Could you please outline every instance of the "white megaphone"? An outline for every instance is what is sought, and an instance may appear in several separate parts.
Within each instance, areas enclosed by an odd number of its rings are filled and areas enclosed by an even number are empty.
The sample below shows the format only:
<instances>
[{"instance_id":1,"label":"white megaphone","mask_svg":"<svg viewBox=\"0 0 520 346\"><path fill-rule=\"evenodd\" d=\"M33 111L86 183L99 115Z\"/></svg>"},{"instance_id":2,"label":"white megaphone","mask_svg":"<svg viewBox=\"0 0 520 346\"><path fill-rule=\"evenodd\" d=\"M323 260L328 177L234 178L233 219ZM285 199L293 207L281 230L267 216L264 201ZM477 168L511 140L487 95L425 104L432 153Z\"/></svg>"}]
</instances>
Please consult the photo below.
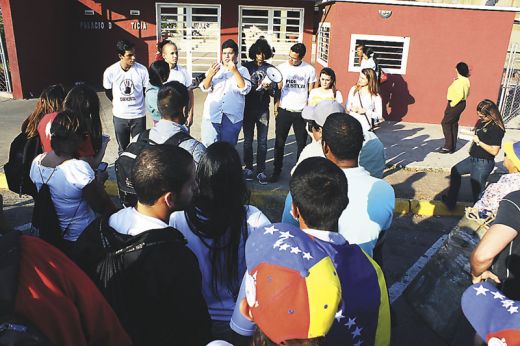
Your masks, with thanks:
<instances>
[{"instance_id":1,"label":"white megaphone","mask_svg":"<svg viewBox=\"0 0 520 346\"><path fill-rule=\"evenodd\" d=\"M266 69L266 75L260 84L257 88L256 91L258 91L262 89L262 85L268 83L275 82L273 83L278 83L282 81L283 77L281 73L276 67L272 66L271 66Z\"/></svg>"}]
</instances>

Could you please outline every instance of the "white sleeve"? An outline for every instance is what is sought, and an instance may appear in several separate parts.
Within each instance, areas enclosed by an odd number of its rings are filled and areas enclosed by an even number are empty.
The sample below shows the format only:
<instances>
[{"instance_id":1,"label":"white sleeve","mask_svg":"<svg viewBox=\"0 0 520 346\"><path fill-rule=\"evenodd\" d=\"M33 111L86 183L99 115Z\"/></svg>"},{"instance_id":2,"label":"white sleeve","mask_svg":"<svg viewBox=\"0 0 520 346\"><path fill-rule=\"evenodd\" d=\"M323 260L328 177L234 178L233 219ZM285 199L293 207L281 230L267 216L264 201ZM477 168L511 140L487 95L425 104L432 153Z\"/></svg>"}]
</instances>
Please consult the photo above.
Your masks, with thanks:
<instances>
[{"instance_id":1,"label":"white sleeve","mask_svg":"<svg viewBox=\"0 0 520 346\"><path fill-rule=\"evenodd\" d=\"M343 98L342 93L338 90L336 90L336 101L341 104L343 104Z\"/></svg>"},{"instance_id":2,"label":"white sleeve","mask_svg":"<svg viewBox=\"0 0 520 346\"><path fill-rule=\"evenodd\" d=\"M309 67L310 72L309 75L309 83L315 83L316 81L316 73L315 69L312 65L308 65Z\"/></svg>"},{"instance_id":3,"label":"white sleeve","mask_svg":"<svg viewBox=\"0 0 520 346\"><path fill-rule=\"evenodd\" d=\"M265 227L271 224L270 220L257 208L251 205L246 206L247 210L247 219L248 231L249 233L258 231L258 230L262 231L264 227Z\"/></svg>"},{"instance_id":4,"label":"white sleeve","mask_svg":"<svg viewBox=\"0 0 520 346\"><path fill-rule=\"evenodd\" d=\"M74 160L70 162L70 163L63 167L63 171L68 182L75 187L79 189L83 189L87 185L91 183L95 178L95 173L91 167L88 163L82 160Z\"/></svg>"},{"instance_id":5,"label":"white sleeve","mask_svg":"<svg viewBox=\"0 0 520 346\"><path fill-rule=\"evenodd\" d=\"M111 89L113 88L112 75L110 67L104 71L103 78L103 87L106 89Z\"/></svg>"},{"instance_id":6,"label":"white sleeve","mask_svg":"<svg viewBox=\"0 0 520 346\"><path fill-rule=\"evenodd\" d=\"M351 109L354 96L355 85L350 90L348 96L345 107L347 112L349 112Z\"/></svg>"},{"instance_id":7,"label":"white sleeve","mask_svg":"<svg viewBox=\"0 0 520 346\"><path fill-rule=\"evenodd\" d=\"M241 88L236 87L238 91L241 95L247 95L251 89L251 83L249 80L251 79L248 69L241 66L239 69L239 72L243 78L245 83L245 87Z\"/></svg>"},{"instance_id":8,"label":"white sleeve","mask_svg":"<svg viewBox=\"0 0 520 346\"><path fill-rule=\"evenodd\" d=\"M374 107L373 109L367 109L367 115L369 118L376 119L381 119L382 117L382 100L380 96L380 95L373 96L373 94L371 97Z\"/></svg>"},{"instance_id":9,"label":"white sleeve","mask_svg":"<svg viewBox=\"0 0 520 346\"><path fill-rule=\"evenodd\" d=\"M188 89L191 86L192 82L192 78L188 73L188 71L184 68L183 67L183 72L185 76L185 85Z\"/></svg>"},{"instance_id":10,"label":"white sleeve","mask_svg":"<svg viewBox=\"0 0 520 346\"><path fill-rule=\"evenodd\" d=\"M142 82L143 88L148 88L149 80L149 74L147 68L143 66L144 68L142 74Z\"/></svg>"}]
</instances>

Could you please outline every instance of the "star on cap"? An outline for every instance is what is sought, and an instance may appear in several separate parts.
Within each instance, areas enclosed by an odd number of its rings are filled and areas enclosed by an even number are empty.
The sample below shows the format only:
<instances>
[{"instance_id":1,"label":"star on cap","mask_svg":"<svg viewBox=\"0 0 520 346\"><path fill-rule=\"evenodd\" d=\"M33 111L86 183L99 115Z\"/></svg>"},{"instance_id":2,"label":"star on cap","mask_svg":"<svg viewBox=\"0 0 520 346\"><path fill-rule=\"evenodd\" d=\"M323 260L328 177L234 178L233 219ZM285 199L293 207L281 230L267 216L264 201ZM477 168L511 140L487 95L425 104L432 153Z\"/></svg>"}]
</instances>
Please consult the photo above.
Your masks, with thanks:
<instances>
[{"instance_id":1,"label":"star on cap","mask_svg":"<svg viewBox=\"0 0 520 346\"><path fill-rule=\"evenodd\" d=\"M310 260L314 257L312 256L311 255L311 254L307 252L303 252L303 258L309 260Z\"/></svg>"},{"instance_id":2,"label":"star on cap","mask_svg":"<svg viewBox=\"0 0 520 346\"><path fill-rule=\"evenodd\" d=\"M363 328L356 327L356 328L352 333L352 337L355 338L359 336L361 336L361 330L362 332Z\"/></svg>"},{"instance_id":3,"label":"star on cap","mask_svg":"<svg viewBox=\"0 0 520 346\"><path fill-rule=\"evenodd\" d=\"M514 301L510 300L503 300L502 302L502 306L506 308L508 308L514 305Z\"/></svg>"},{"instance_id":4,"label":"star on cap","mask_svg":"<svg viewBox=\"0 0 520 346\"><path fill-rule=\"evenodd\" d=\"M290 246L289 244L285 243L283 244L279 247L280 252L281 251L286 251Z\"/></svg>"},{"instance_id":5,"label":"star on cap","mask_svg":"<svg viewBox=\"0 0 520 346\"><path fill-rule=\"evenodd\" d=\"M273 249L280 247L283 243L284 245L283 241L286 239L278 239L273 245Z\"/></svg>"},{"instance_id":6,"label":"star on cap","mask_svg":"<svg viewBox=\"0 0 520 346\"><path fill-rule=\"evenodd\" d=\"M275 231L276 233L278 230L273 226L269 226L271 227L266 227L265 229L264 236L265 234L269 234L273 235Z\"/></svg>"},{"instance_id":7,"label":"star on cap","mask_svg":"<svg viewBox=\"0 0 520 346\"><path fill-rule=\"evenodd\" d=\"M295 236L291 235L289 231L285 231L287 232L280 232L280 233L279 237L282 238L287 238L285 239L290 238Z\"/></svg>"},{"instance_id":8,"label":"star on cap","mask_svg":"<svg viewBox=\"0 0 520 346\"><path fill-rule=\"evenodd\" d=\"M494 292L492 291L491 293L494 297L494 299L500 299L502 300L506 297L503 295L499 292L498 291Z\"/></svg>"},{"instance_id":9,"label":"star on cap","mask_svg":"<svg viewBox=\"0 0 520 346\"><path fill-rule=\"evenodd\" d=\"M343 318L344 318L346 317L342 315L342 309L340 310L335 314L335 318L338 322Z\"/></svg>"},{"instance_id":10,"label":"star on cap","mask_svg":"<svg viewBox=\"0 0 520 346\"><path fill-rule=\"evenodd\" d=\"M348 322L344 325L346 326L350 329L351 327L356 325L355 320L356 322L356 317L352 318L348 318Z\"/></svg>"},{"instance_id":11,"label":"star on cap","mask_svg":"<svg viewBox=\"0 0 520 346\"><path fill-rule=\"evenodd\" d=\"M474 290L476 290L476 296L481 295L482 295L486 296L486 292L490 290L486 288L485 288L481 285L478 287L473 287Z\"/></svg>"},{"instance_id":12,"label":"star on cap","mask_svg":"<svg viewBox=\"0 0 520 346\"><path fill-rule=\"evenodd\" d=\"M518 313L518 306L511 306L507 311L511 314Z\"/></svg>"},{"instance_id":13,"label":"star on cap","mask_svg":"<svg viewBox=\"0 0 520 346\"><path fill-rule=\"evenodd\" d=\"M298 253L303 252L298 248L300 247L295 246L297 247L291 247L291 249L290 253L296 254L300 254Z\"/></svg>"}]
</instances>

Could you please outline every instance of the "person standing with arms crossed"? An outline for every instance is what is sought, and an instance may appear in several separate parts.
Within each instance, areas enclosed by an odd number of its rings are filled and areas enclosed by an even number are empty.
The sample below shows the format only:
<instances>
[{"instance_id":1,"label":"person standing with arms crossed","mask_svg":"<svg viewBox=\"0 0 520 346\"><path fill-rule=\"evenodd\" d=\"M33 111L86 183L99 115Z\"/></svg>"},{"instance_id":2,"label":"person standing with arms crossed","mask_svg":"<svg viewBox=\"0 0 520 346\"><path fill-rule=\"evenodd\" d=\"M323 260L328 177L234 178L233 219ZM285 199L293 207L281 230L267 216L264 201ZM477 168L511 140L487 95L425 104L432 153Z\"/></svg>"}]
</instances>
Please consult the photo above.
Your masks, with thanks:
<instances>
[{"instance_id":1,"label":"person standing with arms crossed","mask_svg":"<svg viewBox=\"0 0 520 346\"><path fill-rule=\"evenodd\" d=\"M272 183L279 180L282 168L285 145L290 128L293 126L297 145L297 160L306 143L308 136L305 127L305 122L301 114L304 107L306 106L309 93L313 88L316 81L316 75L314 67L303 61L306 51L305 45L301 43L296 43L290 49L288 61L278 66L283 76L283 79L278 86L281 91L280 103L276 119L275 136L274 161L274 170L268 181Z\"/></svg>"},{"instance_id":2,"label":"person standing with arms crossed","mask_svg":"<svg viewBox=\"0 0 520 346\"><path fill-rule=\"evenodd\" d=\"M118 153L121 154L128 145L131 139L146 129L146 124L144 96L146 86L149 79L148 71L146 67L136 62L135 45L125 40L119 40L116 45L116 50L120 61L113 64L106 69L103 76L103 85L106 94L113 104L113 119L116 138L118 145Z\"/></svg>"},{"instance_id":3,"label":"person standing with arms crossed","mask_svg":"<svg viewBox=\"0 0 520 346\"><path fill-rule=\"evenodd\" d=\"M460 62L456 65L457 77L448 88L447 95L448 104L447 105L444 113L444 117L441 123L446 145L439 150L440 153L451 153L455 152L456 148L458 132L458 122L462 113L466 106L466 100L469 95L470 89L470 82L468 77L470 76L468 64Z\"/></svg>"}]
</instances>

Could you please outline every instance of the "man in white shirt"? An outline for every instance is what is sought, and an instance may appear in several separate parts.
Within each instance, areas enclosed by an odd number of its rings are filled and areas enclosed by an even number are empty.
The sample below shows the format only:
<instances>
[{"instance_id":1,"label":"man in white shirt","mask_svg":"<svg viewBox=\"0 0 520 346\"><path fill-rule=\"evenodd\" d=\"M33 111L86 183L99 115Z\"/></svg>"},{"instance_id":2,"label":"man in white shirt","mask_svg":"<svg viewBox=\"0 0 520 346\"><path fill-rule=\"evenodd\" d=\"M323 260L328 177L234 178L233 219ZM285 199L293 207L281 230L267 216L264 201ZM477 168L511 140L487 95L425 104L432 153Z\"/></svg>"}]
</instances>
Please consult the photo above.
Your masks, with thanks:
<instances>
[{"instance_id":1,"label":"man in white shirt","mask_svg":"<svg viewBox=\"0 0 520 346\"><path fill-rule=\"evenodd\" d=\"M307 104L309 91L313 89L316 78L314 67L301 60L305 57L306 50L305 45L301 43L296 43L290 49L288 62L279 65L278 68L283 75L283 79L278 86L281 91L280 102L276 119L274 156L274 170L268 182L274 182L278 181L281 173L283 161L285 143L291 127L292 126L294 130L297 146L297 160L307 141L307 133L305 127L305 122L302 117L301 113L303 109Z\"/></svg>"},{"instance_id":2,"label":"man in white shirt","mask_svg":"<svg viewBox=\"0 0 520 346\"><path fill-rule=\"evenodd\" d=\"M135 49L135 45L125 40L117 41L116 50L120 61L113 64L106 69L103 76L103 85L106 94L113 104L113 119L116 138L119 147L118 150L120 155L127 146L131 139L146 129L144 93L149 77L147 68L136 62Z\"/></svg>"},{"instance_id":3,"label":"man in white shirt","mask_svg":"<svg viewBox=\"0 0 520 346\"><path fill-rule=\"evenodd\" d=\"M250 75L247 69L237 64L238 54L238 45L233 40L229 39L222 44L222 59L221 63L215 63L207 70L205 79L201 82L200 87L201 91L209 93L205 101L201 129L202 143L207 147L213 143L219 141L224 141L236 145L243 121L245 101L245 97L249 92L251 88Z\"/></svg>"},{"instance_id":4,"label":"man in white shirt","mask_svg":"<svg viewBox=\"0 0 520 346\"><path fill-rule=\"evenodd\" d=\"M349 115L336 113L329 116L325 122L322 131L322 143L325 156L341 168L347 177L349 187L348 192L349 203L339 219L339 233L352 244L358 244L368 255L372 256L374 248L382 232L390 227L392 220L395 203L395 195L392 186L383 180L370 176L369 172L358 165L359 154L363 145L363 132L361 124L356 119Z\"/></svg>"},{"instance_id":5,"label":"man in white shirt","mask_svg":"<svg viewBox=\"0 0 520 346\"><path fill-rule=\"evenodd\" d=\"M170 73L167 82L173 81L177 81L184 85L188 88L189 98L189 102L185 109L186 121L185 125L189 127L193 124L194 104L194 97L193 90L190 88L192 84L192 79L185 68L178 64L178 60L179 54L177 45L172 41L168 39L165 39L158 44L158 48L165 62L169 63L170 69Z\"/></svg>"}]
</instances>

